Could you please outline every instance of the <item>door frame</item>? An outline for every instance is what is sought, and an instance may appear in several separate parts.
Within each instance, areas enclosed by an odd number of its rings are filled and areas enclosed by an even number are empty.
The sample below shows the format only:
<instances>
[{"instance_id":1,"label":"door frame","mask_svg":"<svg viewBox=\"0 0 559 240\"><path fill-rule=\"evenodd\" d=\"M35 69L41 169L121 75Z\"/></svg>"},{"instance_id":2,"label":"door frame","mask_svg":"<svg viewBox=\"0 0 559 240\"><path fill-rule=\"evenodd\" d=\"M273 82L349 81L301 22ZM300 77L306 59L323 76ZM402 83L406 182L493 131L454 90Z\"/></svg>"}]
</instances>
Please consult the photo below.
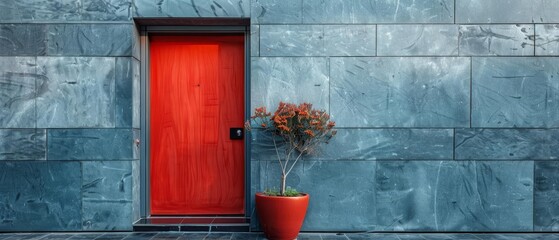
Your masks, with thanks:
<instances>
[{"instance_id":1,"label":"door frame","mask_svg":"<svg viewBox=\"0 0 559 240\"><path fill-rule=\"evenodd\" d=\"M150 210L150 177L149 144L150 140L149 131L150 124L149 120L150 112L150 85L149 39L149 36L153 34L166 33L176 34L233 33L243 33L244 37L244 59L245 63L244 90L244 121L250 119L250 26L246 25L240 26L239 25L231 26L224 25L222 26L139 26L140 50L140 134L140 218L148 218L152 216ZM250 218L251 195L250 180L250 175L251 171L250 166L250 135L245 133L244 142L244 152L245 174L244 180L245 192L245 209L244 218Z\"/></svg>"}]
</instances>

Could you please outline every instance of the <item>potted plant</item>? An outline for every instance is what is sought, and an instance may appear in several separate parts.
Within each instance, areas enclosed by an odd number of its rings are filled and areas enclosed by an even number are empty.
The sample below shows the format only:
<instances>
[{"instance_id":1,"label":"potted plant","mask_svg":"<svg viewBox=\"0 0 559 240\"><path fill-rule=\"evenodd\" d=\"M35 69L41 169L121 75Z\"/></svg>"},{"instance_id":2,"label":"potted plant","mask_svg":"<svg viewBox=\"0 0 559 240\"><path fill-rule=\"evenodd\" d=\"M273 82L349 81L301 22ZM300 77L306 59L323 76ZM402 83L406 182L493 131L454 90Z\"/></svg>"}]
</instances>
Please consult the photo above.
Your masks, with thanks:
<instances>
[{"instance_id":1,"label":"potted plant","mask_svg":"<svg viewBox=\"0 0 559 240\"><path fill-rule=\"evenodd\" d=\"M333 128L335 124L325 110L317 110L312 108L312 104L306 103L296 104L280 102L275 113L267 112L265 107L259 107L255 109L255 113L245 126L249 132L252 124L259 127L266 133L271 135L281 172L280 186L278 191L268 190L255 194L256 206L262 228L268 239L291 240L296 238L303 223L309 200L309 194L297 192L295 189L286 187L286 180L296 164L300 161L302 156L315 152L320 145L329 141L337 133Z\"/></svg>"}]
</instances>

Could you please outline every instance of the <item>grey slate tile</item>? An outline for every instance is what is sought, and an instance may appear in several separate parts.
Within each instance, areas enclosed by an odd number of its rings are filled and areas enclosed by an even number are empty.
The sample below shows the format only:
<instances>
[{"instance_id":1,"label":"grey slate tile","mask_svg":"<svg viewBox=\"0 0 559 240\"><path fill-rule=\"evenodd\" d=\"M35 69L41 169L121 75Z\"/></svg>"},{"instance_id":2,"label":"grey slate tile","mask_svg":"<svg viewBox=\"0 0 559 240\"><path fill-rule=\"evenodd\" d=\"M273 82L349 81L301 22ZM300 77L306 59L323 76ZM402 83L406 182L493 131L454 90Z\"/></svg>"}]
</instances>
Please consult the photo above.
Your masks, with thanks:
<instances>
[{"instance_id":1,"label":"grey slate tile","mask_svg":"<svg viewBox=\"0 0 559 240\"><path fill-rule=\"evenodd\" d=\"M158 1L142 0L138 0L133 2L135 3L136 16L141 17L234 17L250 17L250 0L216 0L212 1L202 0L164 0L157 2Z\"/></svg>"},{"instance_id":2,"label":"grey slate tile","mask_svg":"<svg viewBox=\"0 0 559 240\"><path fill-rule=\"evenodd\" d=\"M464 127L469 126L469 93L470 61L466 58L445 57L429 58L403 58L381 57L373 58L365 57L348 58L330 58L330 66L331 116L337 123L337 127Z\"/></svg>"},{"instance_id":3,"label":"grey slate tile","mask_svg":"<svg viewBox=\"0 0 559 240\"><path fill-rule=\"evenodd\" d=\"M133 136L133 130L129 129L50 129L48 132L48 153L47 160L133 160L133 147L134 143Z\"/></svg>"},{"instance_id":4,"label":"grey slate tile","mask_svg":"<svg viewBox=\"0 0 559 240\"><path fill-rule=\"evenodd\" d=\"M139 128L140 108L140 65L139 61L133 58L116 58L115 75L115 107L116 109L115 122L116 127L130 127Z\"/></svg>"},{"instance_id":5,"label":"grey slate tile","mask_svg":"<svg viewBox=\"0 0 559 240\"><path fill-rule=\"evenodd\" d=\"M559 55L559 24L535 24L535 33L536 35L535 40L536 46L535 53L537 56L552 55Z\"/></svg>"},{"instance_id":6,"label":"grey slate tile","mask_svg":"<svg viewBox=\"0 0 559 240\"><path fill-rule=\"evenodd\" d=\"M507 57L491 58L473 58L472 67L472 127L523 127L527 128L550 127L559 127L559 81L557 81L559 70L559 58L543 57Z\"/></svg>"},{"instance_id":7,"label":"grey slate tile","mask_svg":"<svg viewBox=\"0 0 559 240\"><path fill-rule=\"evenodd\" d=\"M559 11L559 5L558 5L551 1L538 1L516 0L472 0L470 1L456 1L456 23L555 23L559 21L559 15L555 14Z\"/></svg>"},{"instance_id":8,"label":"grey slate tile","mask_svg":"<svg viewBox=\"0 0 559 240\"><path fill-rule=\"evenodd\" d=\"M48 44L47 55L54 56L132 56L134 25L130 24L53 24L48 26ZM101 3L99 4L106 4L106 1Z\"/></svg>"},{"instance_id":9,"label":"grey slate tile","mask_svg":"<svg viewBox=\"0 0 559 240\"><path fill-rule=\"evenodd\" d=\"M0 175L2 179L0 202L0 231L73 231L80 230L81 208L80 186L81 182L81 170L79 162L36 161L22 162L0 161Z\"/></svg>"},{"instance_id":10,"label":"grey slate tile","mask_svg":"<svg viewBox=\"0 0 559 240\"><path fill-rule=\"evenodd\" d=\"M460 25L460 56L514 56L530 56L534 55L534 26L526 24L506 25Z\"/></svg>"},{"instance_id":11,"label":"grey slate tile","mask_svg":"<svg viewBox=\"0 0 559 240\"><path fill-rule=\"evenodd\" d=\"M302 23L302 10L303 0L251 0L251 20L252 24L274 24L283 23L281 24L290 23Z\"/></svg>"},{"instance_id":12,"label":"grey slate tile","mask_svg":"<svg viewBox=\"0 0 559 240\"><path fill-rule=\"evenodd\" d=\"M0 56L38 56L45 55L46 51L47 36L46 31L46 25L38 24L0 24Z\"/></svg>"},{"instance_id":13,"label":"grey slate tile","mask_svg":"<svg viewBox=\"0 0 559 240\"><path fill-rule=\"evenodd\" d=\"M35 58L29 57L0 57L0 128L36 128L36 93L35 86L37 81L41 82L45 80L44 76L38 75L36 69L36 62Z\"/></svg>"},{"instance_id":14,"label":"grey slate tile","mask_svg":"<svg viewBox=\"0 0 559 240\"><path fill-rule=\"evenodd\" d=\"M46 160L46 129L0 129L0 160Z\"/></svg>"},{"instance_id":15,"label":"grey slate tile","mask_svg":"<svg viewBox=\"0 0 559 240\"><path fill-rule=\"evenodd\" d=\"M378 47L377 51L379 56L458 56L458 27L455 25L378 25Z\"/></svg>"},{"instance_id":16,"label":"grey slate tile","mask_svg":"<svg viewBox=\"0 0 559 240\"><path fill-rule=\"evenodd\" d=\"M44 128L58 128L63 127L67 128L90 127L115 127L115 106L114 102L115 86L115 58L87 57L38 57L37 61L39 75L44 76L45 80L37 85L37 127Z\"/></svg>"},{"instance_id":17,"label":"grey slate tile","mask_svg":"<svg viewBox=\"0 0 559 240\"><path fill-rule=\"evenodd\" d=\"M559 195L559 162L556 161L544 162L539 161L535 163L535 176L534 199L534 231L552 231L554 232L559 231L559 223L557 219L559 216L559 206L557 202Z\"/></svg>"},{"instance_id":18,"label":"grey slate tile","mask_svg":"<svg viewBox=\"0 0 559 240\"><path fill-rule=\"evenodd\" d=\"M0 3L0 21L14 21L18 22L31 21L75 21L81 19L81 0L59 0L55 1L47 0L6 0L1 2Z\"/></svg>"},{"instance_id":19,"label":"grey slate tile","mask_svg":"<svg viewBox=\"0 0 559 240\"><path fill-rule=\"evenodd\" d=\"M133 0L105 0L101 1L95 0L81 0L82 10L82 15L81 19L85 21L124 21L131 20L133 16L134 7L133 6Z\"/></svg>"}]
</instances>

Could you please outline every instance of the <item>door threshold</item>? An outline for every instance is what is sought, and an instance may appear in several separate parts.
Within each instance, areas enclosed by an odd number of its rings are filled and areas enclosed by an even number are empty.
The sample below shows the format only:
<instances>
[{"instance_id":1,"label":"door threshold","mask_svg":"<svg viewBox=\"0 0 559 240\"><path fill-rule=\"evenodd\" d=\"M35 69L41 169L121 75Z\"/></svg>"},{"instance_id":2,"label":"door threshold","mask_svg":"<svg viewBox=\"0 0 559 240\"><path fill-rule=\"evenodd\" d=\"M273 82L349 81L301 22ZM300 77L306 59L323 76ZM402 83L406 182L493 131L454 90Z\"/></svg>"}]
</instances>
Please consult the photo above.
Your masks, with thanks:
<instances>
[{"instance_id":1,"label":"door threshold","mask_svg":"<svg viewBox=\"0 0 559 240\"><path fill-rule=\"evenodd\" d=\"M191 216L186 217L170 216L159 216L155 217L142 218L133 224L133 231L185 231L208 232L250 232L250 218L229 216Z\"/></svg>"}]
</instances>

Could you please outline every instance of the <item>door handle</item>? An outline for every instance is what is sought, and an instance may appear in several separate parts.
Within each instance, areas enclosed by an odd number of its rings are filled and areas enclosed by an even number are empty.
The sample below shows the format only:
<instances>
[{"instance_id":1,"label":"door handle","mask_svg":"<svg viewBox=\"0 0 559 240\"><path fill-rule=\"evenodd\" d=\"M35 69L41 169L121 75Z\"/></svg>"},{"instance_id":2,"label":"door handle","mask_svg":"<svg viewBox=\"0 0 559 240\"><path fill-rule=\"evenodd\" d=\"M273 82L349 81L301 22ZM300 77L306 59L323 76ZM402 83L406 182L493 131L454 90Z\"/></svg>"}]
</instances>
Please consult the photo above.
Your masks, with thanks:
<instances>
[{"instance_id":1,"label":"door handle","mask_svg":"<svg viewBox=\"0 0 559 240\"><path fill-rule=\"evenodd\" d=\"M243 128L230 128L230 139L233 140L242 140L244 136L244 133Z\"/></svg>"}]
</instances>

